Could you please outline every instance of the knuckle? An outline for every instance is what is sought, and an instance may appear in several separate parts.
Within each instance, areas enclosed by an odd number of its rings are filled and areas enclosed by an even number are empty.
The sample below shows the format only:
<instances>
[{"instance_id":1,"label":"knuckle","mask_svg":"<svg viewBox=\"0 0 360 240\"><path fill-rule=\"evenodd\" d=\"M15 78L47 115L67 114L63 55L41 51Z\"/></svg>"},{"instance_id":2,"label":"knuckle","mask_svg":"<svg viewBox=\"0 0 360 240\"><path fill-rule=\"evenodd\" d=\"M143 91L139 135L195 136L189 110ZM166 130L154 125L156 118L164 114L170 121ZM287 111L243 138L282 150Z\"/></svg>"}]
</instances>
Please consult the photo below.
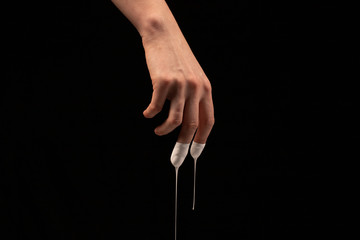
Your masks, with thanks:
<instances>
[{"instance_id":1,"label":"knuckle","mask_svg":"<svg viewBox=\"0 0 360 240\"><path fill-rule=\"evenodd\" d=\"M182 114L184 109L184 101L180 100L173 108L174 117L172 117L176 119L180 119L182 118Z\"/></svg>"},{"instance_id":2,"label":"knuckle","mask_svg":"<svg viewBox=\"0 0 360 240\"><path fill-rule=\"evenodd\" d=\"M166 88L170 88L180 90L184 89L185 85L185 81L180 77L178 76L168 75L170 76L165 76L161 78L160 79L159 84L164 87Z\"/></svg>"},{"instance_id":3,"label":"knuckle","mask_svg":"<svg viewBox=\"0 0 360 240\"><path fill-rule=\"evenodd\" d=\"M169 77L165 77L161 78L161 84L164 86L168 86L172 83L172 79Z\"/></svg>"},{"instance_id":4,"label":"knuckle","mask_svg":"<svg viewBox=\"0 0 360 240\"><path fill-rule=\"evenodd\" d=\"M208 128L212 128L213 127L215 122L215 118L213 117L209 117L211 118L207 118L204 122L204 126Z\"/></svg>"},{"instance_id":5,"label":"knuckle","mask_svg":"<svg viewBox=\"0 0 360 240\"><path fill-rule=\"evenodd\" d=\"M189 87L193 90L197 90L200 86L200 83L196 77L190 77L187 79L187 83Z\"/></svg>"},{"instance_id":6,"label":"knuckle","mask_svg":"<svg viewBox=\"0 0 360 240\"><path fill-rule=\"evenodd\" d=\"M180 118L174 118L170 120L170 124L173 126L177 126L176 127L181 125L182 121Z\"/></svg>"},{"instance_id":7,"label":"knuckle","mask_svg":"<svg viewBox=\"0 0 360 240\"><path fill-rule=\"evenodd\" d=\"M183 89L185 87L185 83L182 79L177 77L178 78L174 78L174 80L173 80L176 85L177 88L179 89Z\"/></svg>"},{"instance_id":8,"label":"knuckle","mask_svg":"<svg viewBox=\"0 0 360 240\"><path fill-rule=\"evenodd\" d=\"M212 87L210 83L211 82L206 82L208 83L204 84L204 89L205 93L206 93L208 94L212 92Z\"/></svg>"},{"instance_id":9,"label":"knuckle","mask_svg":"<svg viewBox=\"0 0 360 240\"><path fill-rule=\"evenodd\" d=\"M152 103L151 110L154 112L160 112L162 110L162 106L160 104L154 103L153 105Z\"/></svg>"},{"instance_id":10,"label":"knuckle","mask_svg":"<svg viewBox=\"0 0 360 240\"><path fill-rule=\"evenodd\" d=\"M188 121L190 122L185 122L183 123L183 127L187 128L185 129L193 130L195 131L198 127L198 122L194 121Z\"/></svg>"}]
</instances>

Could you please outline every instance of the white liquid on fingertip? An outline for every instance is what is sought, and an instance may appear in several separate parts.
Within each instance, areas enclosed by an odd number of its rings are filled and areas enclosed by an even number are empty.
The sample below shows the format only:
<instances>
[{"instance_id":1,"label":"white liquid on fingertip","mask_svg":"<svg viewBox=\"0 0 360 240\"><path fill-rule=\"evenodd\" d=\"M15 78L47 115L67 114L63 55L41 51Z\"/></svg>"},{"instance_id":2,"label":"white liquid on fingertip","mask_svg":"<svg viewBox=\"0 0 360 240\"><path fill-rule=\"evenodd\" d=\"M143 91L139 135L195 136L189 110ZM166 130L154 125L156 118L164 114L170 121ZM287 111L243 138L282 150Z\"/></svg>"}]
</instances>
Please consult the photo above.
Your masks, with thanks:
<instances>
[{"instance_id":1,"label":"white liquid on fingertip","mask_svg":"<svg viewBox=\"0 0 360 240\"><path fill-rule=\"evenodd\" d=\"M200 156L205 146L205 144L201 144L196 142L193 142L190 149L190 153L194 160L194 175L193 192L193 205L192 210L196 209L195 208L195 203L196 185L196 166L198 157Z\"/></svg>"},{"instance_id":2,"label":"white liquid on fingertip","mask_svg":"<svg viewBox=\"0 0 360 240\"><path fill-rule=\"evenodd\" d=\"M196 142L193 142L191 146L190 151L191 156L195 159L199 159L198 158L201 154L206 144L204 144L206 143L202 144Z\"/></svg>"},{"instance_id":3,"label":"white liquid on fingertip","mask_svg":"<svg viewBox=\"0 0 360 240\"><path fill-rule=\"evenodd\" d=\"M171 158L170 159L172 164L175 168L175 178L176 176L175 183L175 240L177 239L177 200L178 180L178 172L179 168L182 164L186 157L188 153L189 147L190 144L176 142L176 143L172 152Z\"/></svg>"},{"instance_id":4,"label":"white liquid on fingertip","mask_svg":"<svg viewBox=\"0 0 360 240\"><path fill-rule=\"evenodd\" d=\"M180 167L185 159L188 153L189 145L191 144L187 143L182 143L176 142L176 143L172 152L171 159L170 157L171 162L174 167Z\"/></svg>"}]
</instances>

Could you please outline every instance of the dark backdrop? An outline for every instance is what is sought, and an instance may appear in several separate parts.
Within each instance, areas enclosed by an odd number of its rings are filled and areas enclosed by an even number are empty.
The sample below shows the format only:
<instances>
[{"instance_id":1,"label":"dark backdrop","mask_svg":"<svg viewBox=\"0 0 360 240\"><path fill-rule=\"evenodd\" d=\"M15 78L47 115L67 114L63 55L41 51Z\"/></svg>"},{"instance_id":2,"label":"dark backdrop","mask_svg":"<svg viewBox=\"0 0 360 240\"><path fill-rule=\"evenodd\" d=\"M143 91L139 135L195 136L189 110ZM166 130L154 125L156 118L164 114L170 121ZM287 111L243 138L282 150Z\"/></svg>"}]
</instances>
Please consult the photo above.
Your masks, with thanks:
<instances>
[{"instance_id":1,"label":"dark backdrop","mask_svg":"<svg viewBox=\"0 0 360 240\"><path fill-rule=\"evenodd\" d=\"M352 210L347 201L351 198L347 185L351 179L349 160L359 159L353 150L358 148L356 126L358 108L353 101L357 93L354 82L360 78L351 71L359 65L359 56L351 44L355 39L355 31L349 27L355 18L351 6L342 6L330 1L308 3L288 1L187 1L168 2L198 60L212 83L216 122L205 149L198 162L196 211L191 211L192 197L193 163L189 156L180 169L178 239L321 239L326 235L344 237L346 222ZM154 119L145 119L141 114L150 102L152 88L139 35L135 29L110 1L91 0L78 3L71 1L13 3L8 9L2 36L4 43L4 76L1 81L1 162L0 205L4 239L173 239L174 170L169 159L179 131L159 138L152 130L166 118L168 106Z\"/></svg>"}]
</instances>

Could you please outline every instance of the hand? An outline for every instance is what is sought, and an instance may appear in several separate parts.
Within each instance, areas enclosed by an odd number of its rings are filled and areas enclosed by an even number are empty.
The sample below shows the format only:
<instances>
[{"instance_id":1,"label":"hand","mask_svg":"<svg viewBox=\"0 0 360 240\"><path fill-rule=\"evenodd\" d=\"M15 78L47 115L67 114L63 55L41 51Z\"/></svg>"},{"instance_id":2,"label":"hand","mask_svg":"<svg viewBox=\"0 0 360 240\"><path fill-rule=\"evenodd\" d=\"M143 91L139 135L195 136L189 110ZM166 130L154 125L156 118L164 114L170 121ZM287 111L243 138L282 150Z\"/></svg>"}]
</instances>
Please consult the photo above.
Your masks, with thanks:
<instances>
[{"instance_id":1,"label":"hand","mask_svg":"<svg viewBox=\"0 0 360 240\"><path fill-rule=\"evenodd\" d=\"M168 134L178 126L182 125L180 133L177 141L181 143L190 143L195 133L194 141L200 143L205 143L210 133L215 121L211 85L209 81L180 31L170 34L161 31L150 37L143 36L143 44L145 51L146 60L153 87L152 99L150 104L142 114L147 118L152 118L161 111L166 100L171 100L169 114L165 122L155 129L155 133L160 136Z\"/></svg>"},{"instance_id":2,"label":"hand","mask_svg":"<svg viewBox=\"0 0 360 240\"><path fill-rule=\"evenodd\" d=\"M195 133L194 141L198 143L205 143L209 135L214 123L214 112L211 91L211 85L188 45L173 15L164 0L112 0L119 9L132 23L141 35L146 56L146 60L153 86L153 91L151 103L143 113L145 117L151 118L161 111L166 100L167 99L171 101L169 115L166 121L155 129L156 135L165 135L172 131L182 123L182 127L177 141L181 143L190 143Z\"/></svg>"}]
</instances>

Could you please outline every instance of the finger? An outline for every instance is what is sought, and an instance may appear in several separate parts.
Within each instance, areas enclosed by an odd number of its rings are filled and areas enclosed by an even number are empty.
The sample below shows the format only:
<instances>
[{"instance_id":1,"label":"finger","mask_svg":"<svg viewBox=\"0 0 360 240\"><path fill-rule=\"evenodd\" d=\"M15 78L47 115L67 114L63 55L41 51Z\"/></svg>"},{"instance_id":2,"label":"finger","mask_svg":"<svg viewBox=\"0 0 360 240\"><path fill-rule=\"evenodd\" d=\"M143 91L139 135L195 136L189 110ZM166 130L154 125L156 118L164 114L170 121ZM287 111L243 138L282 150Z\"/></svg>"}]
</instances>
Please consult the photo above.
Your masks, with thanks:
<instances>
[{"instance_id":1,"label":"finger","mask_svg":"<svg viewBox=\"0 0 360 240\"><path fill-rule=\"evenodd\" d=\"M214 111L212 98L211 96L201 100L199 104L199 124L198 129L195 136L194 141L201 144L206 143L208 137L211 131L215 121L214 116Z\"/></svg>"},{"instance_id":2,"label":"finger","mask_svg":"<svg viewBox=\"0 0 360 240\"><path fill-rule=\"evenodd\" d=\"M168 134L181 124L183 116L184 104L184 98L179 94L178 96L171 101L170 106L169 115L165 122L159 126L155 129L155 133L160 136Z\"/></svg>"},{"instance_id":3,"label":"finger","mask_svg":"<svg viewBox=\"0 0 360 240\"><path fill-rule=\"evenodd\" d=\"M180 131L177 142L184 143L190 143L193 138L196 131L198 127L199 119L199 100L196 98L190 98L185 104L184 114L181 131Z\"/></svg>"},{"instance_id":4,"label":"finger","mask_svg":"<svg viewBox=\"0 0 360 240\"><path fill-rule=\"evenodd\" d=\"M161 111L163 107L166 100L167 93L168 91L168 87L164 84L158 86L154 89L152 94L152 98L151 102L147 108L143 113L144 117L148 118L152 118L153 117Z\"/></svg>"}]
</instances>

